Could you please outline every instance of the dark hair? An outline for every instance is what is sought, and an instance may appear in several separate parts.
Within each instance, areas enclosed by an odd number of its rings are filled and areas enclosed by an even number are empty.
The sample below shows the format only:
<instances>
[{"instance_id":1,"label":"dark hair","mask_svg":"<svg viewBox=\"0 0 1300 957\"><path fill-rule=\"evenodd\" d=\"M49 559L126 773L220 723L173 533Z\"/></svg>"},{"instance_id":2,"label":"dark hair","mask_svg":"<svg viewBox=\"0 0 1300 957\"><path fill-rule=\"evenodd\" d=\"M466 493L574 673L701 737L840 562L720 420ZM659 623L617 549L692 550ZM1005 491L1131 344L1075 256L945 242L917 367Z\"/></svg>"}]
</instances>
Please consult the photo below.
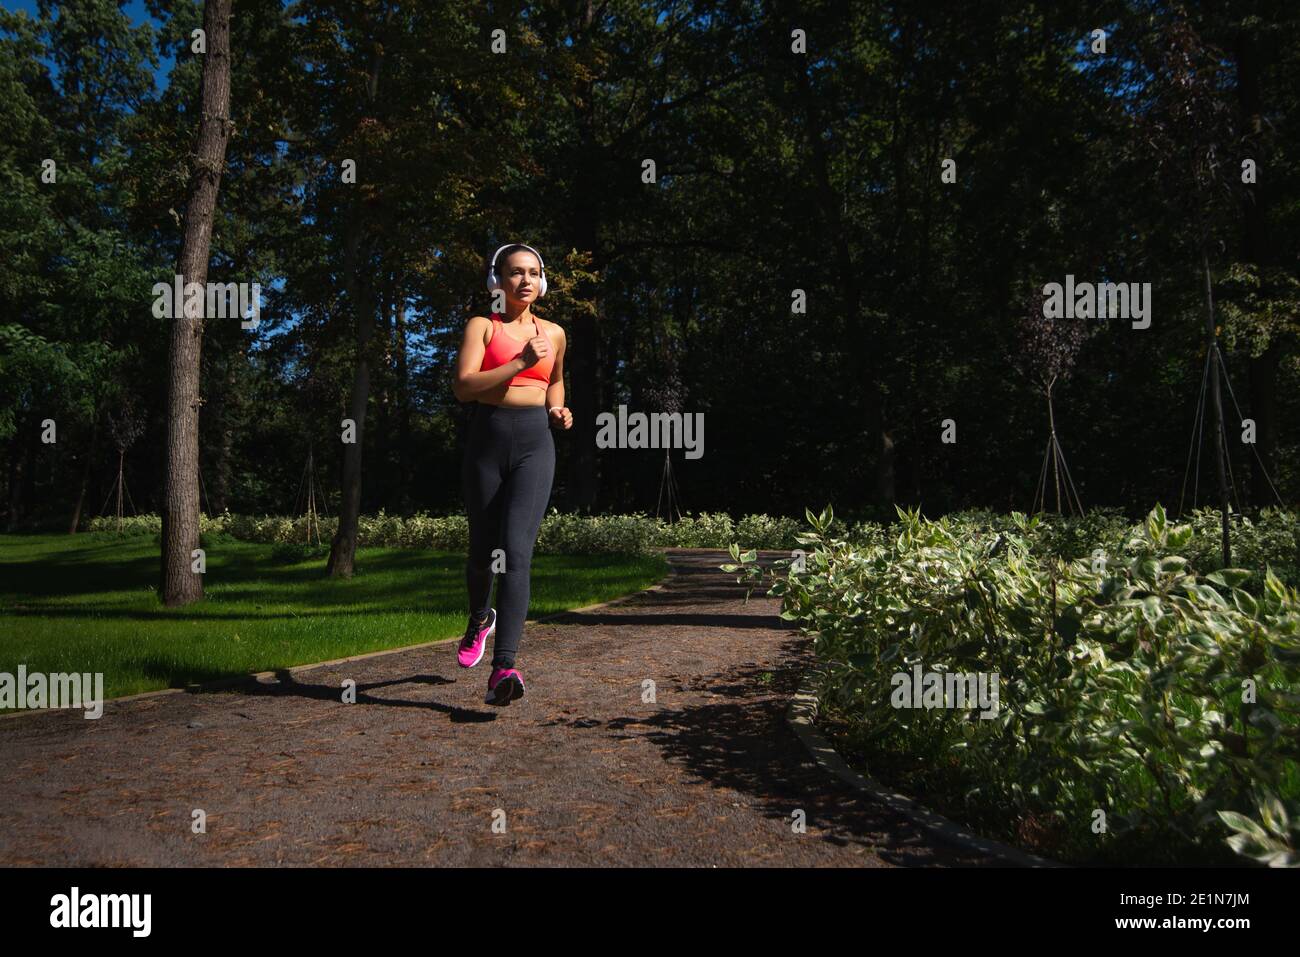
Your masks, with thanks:
<instances>
[{"instance_id":1,"label":"dark hair","mask_svg":"<svg viewBox=\"0 0 1300 957\"><path fill-rule=\"evenodd\" d=\"M520 251L528 252L532 255L536 256L537 254L525 245L516 243L508 246L501 250L496 259L492 264L493 271L499 279L503 279L501 268L504 262L514 253ZM541 268L541 263L540 256L538 256L539 264L539 268Z\"/></svg>"}]
</instances>

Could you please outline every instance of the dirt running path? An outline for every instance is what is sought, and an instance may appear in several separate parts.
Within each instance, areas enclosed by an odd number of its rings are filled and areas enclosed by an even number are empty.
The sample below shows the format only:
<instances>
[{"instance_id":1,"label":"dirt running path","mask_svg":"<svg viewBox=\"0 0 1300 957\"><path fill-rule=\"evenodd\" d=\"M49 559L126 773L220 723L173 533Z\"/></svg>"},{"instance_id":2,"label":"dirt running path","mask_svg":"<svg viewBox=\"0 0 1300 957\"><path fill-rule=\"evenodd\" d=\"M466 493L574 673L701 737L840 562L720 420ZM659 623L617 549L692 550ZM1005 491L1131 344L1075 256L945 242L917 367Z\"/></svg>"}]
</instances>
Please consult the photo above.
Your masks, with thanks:
<instances>
[{"instance_id":1,"label":"dirt running path","mask_svg":"<svg viewBox=\"0 0 1300 957\"><path fill-rule=\"evenodd\" d=\"M659 591L641 593L608 607L527 626L519 659L528 695L503 710L482 704L489 664L465 672L454 663L455 644L395 653L214 691L161 695L106 705L102 719L85 721L80 712L53 712L0 721L0 865L396 865L861 866L983 864L938 842L893 813L865 800L816 765L785 724L786 708L810 653L809 643L778 617L779 602L757 594L745 605L743 587L716 567L730 559L722 551L668 550L675 576ZM357 681L357 704L342 704L339 687L347 677ZM190 833L195 808L206 811L207 834ZM796 808L806 812L807 833L792 829ZM655 703L641 700L645 680L655 682ZM762 553L764 564L787 553Z\"/></svg>"}]
</instances>

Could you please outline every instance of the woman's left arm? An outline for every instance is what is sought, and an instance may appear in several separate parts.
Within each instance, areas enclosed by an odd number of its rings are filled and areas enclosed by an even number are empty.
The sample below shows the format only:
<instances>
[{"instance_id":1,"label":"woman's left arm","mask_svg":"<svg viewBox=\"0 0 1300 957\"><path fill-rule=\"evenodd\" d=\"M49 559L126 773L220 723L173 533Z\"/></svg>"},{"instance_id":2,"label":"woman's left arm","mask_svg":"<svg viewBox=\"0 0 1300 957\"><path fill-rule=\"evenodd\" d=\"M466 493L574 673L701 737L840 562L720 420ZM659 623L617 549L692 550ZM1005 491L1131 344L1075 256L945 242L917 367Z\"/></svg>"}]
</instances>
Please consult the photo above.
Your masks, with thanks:
<instances>
[{"instance_id":1,"label":"woman's left arm","mask_svg":"<svg viewBox=\"0 0 1300 957\"><path fill-rule=\"evenodd\" d=\"M551 427L569 429L572 424L572 413L565 405L565 387L563 378L565 353L567 348L567 336L563 328L552 323L558 342L550 382L546 391L546 406Z\"/></svg>"}]
</instances>

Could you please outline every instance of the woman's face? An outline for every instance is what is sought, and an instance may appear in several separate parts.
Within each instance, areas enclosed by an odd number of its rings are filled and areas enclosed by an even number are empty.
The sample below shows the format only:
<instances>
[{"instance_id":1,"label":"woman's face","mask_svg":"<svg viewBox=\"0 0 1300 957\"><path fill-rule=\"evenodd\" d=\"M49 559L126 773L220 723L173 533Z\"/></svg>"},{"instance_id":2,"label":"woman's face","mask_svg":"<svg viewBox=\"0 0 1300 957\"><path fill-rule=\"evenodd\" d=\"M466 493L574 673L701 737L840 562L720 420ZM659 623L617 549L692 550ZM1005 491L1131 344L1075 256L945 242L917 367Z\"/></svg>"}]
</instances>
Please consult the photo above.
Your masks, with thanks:
<instances>
[{"instance_id":1,"label":"woman's face","mask_svg":"<svg viewBox=\"0 0 1300 957\"><path fill-rule=\"evenodd\" d=\"M501 277L502 285L508 299L519 304L527 304L535 301L540 291L541 273L540 262L534 254L525 250L520 250L508 255L504 268L504 273Z\"/></svg>"}]
</instances>

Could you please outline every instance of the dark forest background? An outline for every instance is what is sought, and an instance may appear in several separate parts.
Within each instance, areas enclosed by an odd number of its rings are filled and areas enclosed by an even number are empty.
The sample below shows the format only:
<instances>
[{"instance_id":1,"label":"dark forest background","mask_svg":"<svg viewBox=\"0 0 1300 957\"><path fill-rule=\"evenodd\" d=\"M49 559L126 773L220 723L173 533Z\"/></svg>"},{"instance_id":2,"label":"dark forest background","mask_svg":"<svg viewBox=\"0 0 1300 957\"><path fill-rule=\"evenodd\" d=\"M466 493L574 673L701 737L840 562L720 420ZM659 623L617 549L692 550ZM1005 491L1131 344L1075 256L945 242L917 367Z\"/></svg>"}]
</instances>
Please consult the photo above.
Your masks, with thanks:
<instances>
[{"instance_id":1,"label":"dark forest background","mask_svg":"<svg viewBox=\"0 0 1300 957\"><path fill-rule=\"evenodd\" d=\"M509 240L534 244L545 256L550 288L536 312L568 330L567 397L576 425L557 439L556 507L596 512L655 509L664 453L595 447L596 414L617 409L704 412L705 456L672 459L684 508L797 515L831 501L842 514L890 515L893 504L920 504L928 514L966 507L1030 508L1049 436L1040 329L1026 321L1045 282L1151 282L1151 328L1112 318L1079 326L1053 394L1057 431L1082 503L1139 509L1180 499L1206 360L1204 250L1234 399L1223 397L1238 507L1298 500L1300 338L1300 6L1289 0L1173 4L1160 2L956 3L593 0L294 3L236 0L232 25L232 131L213 232L209 280L263 284L261 326L246 332L235 319L208 321L203 346L200 448L204 510L286 514L294 509L310 451L332 515L339 509L340 427L364 366L363 512L457 511L464 408L450 393L455 355L467 317L489 311L485 257ZM87 0L4 14L0 24L0 525L63 528L99 513L122 465L134 509L157 512L164 485L168 323L152 315L152 285L175 274L202 66L189 47L203 4L151 0L143 27L109 0ZM1199 503L1214 502L1208 440L1199 478ZM1241 416L1256 420L1256 446L1241 443ZM1256 161L1257 183L1242 184L1242 160ZM41 443L43 420L57 422L57 442ZM356 160L356 184L341 181L345 159ZM55 160L57 182L41 182L44 160ZM955 421L957 442L941 442L945 418ZM806 34L807 52L792 52L792 30ZM1094 29L1105 30L1106 53L1092 52Z\"/></svg>"}]
</instances>

